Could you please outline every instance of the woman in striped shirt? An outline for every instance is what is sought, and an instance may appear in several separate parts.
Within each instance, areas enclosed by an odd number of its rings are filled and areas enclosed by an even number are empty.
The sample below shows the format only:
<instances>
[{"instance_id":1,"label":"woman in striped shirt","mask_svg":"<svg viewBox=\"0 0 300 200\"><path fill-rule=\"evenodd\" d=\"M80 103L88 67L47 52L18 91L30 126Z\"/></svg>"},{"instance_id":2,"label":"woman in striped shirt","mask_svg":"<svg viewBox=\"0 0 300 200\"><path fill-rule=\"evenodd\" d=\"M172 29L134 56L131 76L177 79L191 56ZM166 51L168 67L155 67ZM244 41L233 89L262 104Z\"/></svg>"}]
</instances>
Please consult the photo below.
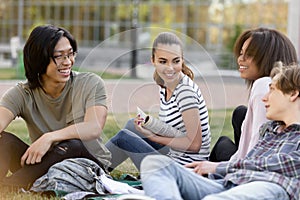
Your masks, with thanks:
<instances>
[{"instance_id":1,"label":"woman in striped shirt","mask_svg":"<svg viewBox=\"0 0 300 200\"><path fill-rule=\"evenodd\" d=\"M211 137L210 132L208 111L204 99L198 86L193 81L193 72L184 64L182 46L181 40L174 34L170 32L163 32L158 35L153 44L152 53L152 63L155 68L154 79L160 87L160 104L159 119L181 131L184 135L180 137L165 137L153 133L142 126L143 119L139 116L127 123L126 127L113 137L105 146L112 152L112 161L111 170L113 169L126 159L130 157L134 164L139 170L141 161L146 155L159 153L166 154L181 164L185 164L194 161L204 160L208 159Z\"/></svg>"}]
</instances>

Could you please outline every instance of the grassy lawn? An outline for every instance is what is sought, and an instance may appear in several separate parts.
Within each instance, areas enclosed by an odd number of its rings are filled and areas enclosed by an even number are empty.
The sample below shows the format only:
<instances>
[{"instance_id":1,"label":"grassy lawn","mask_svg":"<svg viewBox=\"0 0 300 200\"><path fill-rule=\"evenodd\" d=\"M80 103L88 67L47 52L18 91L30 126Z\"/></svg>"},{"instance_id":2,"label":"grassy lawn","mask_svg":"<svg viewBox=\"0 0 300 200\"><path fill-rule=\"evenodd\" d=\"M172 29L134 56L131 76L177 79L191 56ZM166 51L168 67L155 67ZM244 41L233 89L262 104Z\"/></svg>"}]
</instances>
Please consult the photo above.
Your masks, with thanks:
<instances>
[{"instance_id":1,"label":"grassy lawn","mask_svg":"<svg viewBox=\"0 0 300 200\"><path fill-rule=\"evenodd\" d=\"M233 133L231 125L231 119L232 109L225 110L209 110L210 118L210 124L212 136L211 147L215 144L216 140L222 135L226 135L232 138L233 137ZM124 114L109 114L107 120L105 127L103 131L103 138L105 142L111 138L115 134L124 126L128 119L128 113ZM0 187L0 199L19 199L26 200L49 199L49 198L38 195L18 193L8 191ZM9 126L6 130L10 132L15 133L22 139L29 144L29 135L28 137L26 126L23 120L19 119L15 119ZM138 171L129 159L128 159L112 172L112 176L117 177L124 173L129 173L134 175L138 175ZM15 68L0 68L0 80L19 79L20 77L20 72L19 75ZM98 72L94 72L99 75L104 79L118 79L122 76L113 74ZM50 198L53 199L59 199L57 198ZM135 115L133 113L132 117Z\"/></svg>"},{"instance_id":2,"label":"grassy lawn","mask_svg":"<svg viewBox=\"0 0 300 200\"><path fill-rule=\"evenodd\" d=\"M20 69L22 70L13 67L7 68L1 68L1 65L0 68L0 80L10 80L21 79L25 79L24 70L25 69ZM89 70L90 71L95 73L99 75L104 79L115 79L124 78L122 75L110 73L104 72L95 71ZM80 68L76 67L73 67L73 70L77 71L81 71ZM88 71L87 70L83 70L86 71Z\"/></svg>"},{"instance_id":3,"label":"grassy lawn","mask_svg":"<svg viewBox=\"0 0 300 200\"><path fill-rule=\"evenodd\" d=\"M231 119L232 109L225 110L221 109L219 110L209 110L210 120L210 124L212 136L211 146L213 146L216 141L221 135L225 135L231 138L233 137L233 132L231 124ZM115 114L113 115L110 113L107 118L107 121L104 128L103 133L103 138L105 143L108 140L120 130L124 126L128 119L128 114ZM27 133L27 129L25 124L22 119L16 119L8 126L6 130L10 132L18 134L18 136L26 142L29 143L29 137Z\"/></svg>"},{"instance_id":4,"label":"grassy lawn","mask_svg":"<svg viewBox=\"0 0 300 200\"><path fill-rule=\"evenodd\" d=\"M18 79L18 74L17 69L13 68L1 68L0 66L0 80L5 80Z\"/></svg>"},{"instance_id":5,"label":"grassy lawn","mask_svg":"<svg viewBox=\"0 0 300 200\"><path fill-rule=\"evenodd\" d=\"M212 147L220 135L226 135L232 138L233 134L231 124L231 117L232 109L226 110L213 110L209 111L210 115L210 122L212 137ZM103 131L103 137L105 142L110 138L116 133L123 127L128 119L128 114L118 114L118 116L110 114L108 114L107 122ZM20 119L17 119L12 122L6 130L18 134L18 136L27 142L29 142L29 139L27 135L27 130L24 121ZM0 195L1 199L11 199L34 200L46 198L44 199L50 199L45 197L41 197L40 195L26 194L6 191L0 190L1 194ZM116 177L123 173L130 173L136 176L138 173L136 169L129 159L126 161L113 171L112 175ZM53 199L59 199L57 198L50 198ZM115 119L119 119L116 121Z\"/></svg>"}]
</instances>

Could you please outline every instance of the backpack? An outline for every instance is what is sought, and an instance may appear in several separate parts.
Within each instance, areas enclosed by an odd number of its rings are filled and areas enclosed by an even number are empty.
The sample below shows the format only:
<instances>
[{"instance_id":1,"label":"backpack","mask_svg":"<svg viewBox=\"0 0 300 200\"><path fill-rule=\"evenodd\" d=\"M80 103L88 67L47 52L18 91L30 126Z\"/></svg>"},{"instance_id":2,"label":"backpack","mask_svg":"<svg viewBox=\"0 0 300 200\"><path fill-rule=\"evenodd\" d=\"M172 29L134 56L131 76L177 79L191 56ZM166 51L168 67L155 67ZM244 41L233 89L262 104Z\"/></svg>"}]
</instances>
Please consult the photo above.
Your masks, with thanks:
<instances>
[{"instance_id":1,"label":"backpack","mask_svg":"<svg viewBox=\"0 0 300 200\"><path fill-rule=\"evenodd\" d=\"M35 181L29 191L36 192L42 192L57 191L63 191L63 194L67 194L77 192L86 192L103 195L108 194L128 194L130 193L143 194L143 190L140 190L130 186L128 184L116 181L112 179L109 175L105 173L103 169L93 161L85 158L70 158L55 164L49 168L48 172L39 178Z\"/></svg>"}]
</instances>

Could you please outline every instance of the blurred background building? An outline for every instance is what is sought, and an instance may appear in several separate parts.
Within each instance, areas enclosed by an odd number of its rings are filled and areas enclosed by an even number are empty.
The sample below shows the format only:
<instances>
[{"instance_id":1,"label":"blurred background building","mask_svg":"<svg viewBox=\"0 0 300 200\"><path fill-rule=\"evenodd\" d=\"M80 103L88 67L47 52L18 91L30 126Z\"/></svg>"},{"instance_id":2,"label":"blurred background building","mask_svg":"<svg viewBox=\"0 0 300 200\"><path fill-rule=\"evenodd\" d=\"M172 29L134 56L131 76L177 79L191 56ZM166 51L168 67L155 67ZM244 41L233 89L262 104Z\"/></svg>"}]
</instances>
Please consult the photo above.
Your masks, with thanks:
<instances>
[{"instance_id":1,"label":"blurred background building","mask_svg":"<svg viewBox=\"0 0 300 200\"><path fill-rule=\"evenodd\" d=\"M161 28L172 30L187 36L184 40L187 49L192 51L195 45L201 45L210 55L220 68L235 68L231 52L235 40L242 31L248 28L263 26L277 29L289 35L288 31L296 32L288 25L289 18L296 18L292 15L300 11L297 7L293 12L288 12L294 7L290 5L292 1L299 6L298 0L181 0L42 0L0 0L0 66L5 59L16 56L7 52L13 48L22 47L31 30L37 25L44 24L52 24L65 27L75 36L79 45L79 59L83 60L91 51L101 44L102 48L108 49L98 53L99 57L93 59L104 60L109 57L113 57L118 50L118 58L109 61L109 65L115 65L119 68L127 62L132 62L126 66L137 64L141 62L147 62L142 59L145 46L150 45L153 39ZM122 49L139 49L139 51L122 51ZM132 53L137 53L137 60L132 59ZM92 65L98 62L86 63ZM300 38L296 34L293 38Z\"/></svg>"}]
</instances>

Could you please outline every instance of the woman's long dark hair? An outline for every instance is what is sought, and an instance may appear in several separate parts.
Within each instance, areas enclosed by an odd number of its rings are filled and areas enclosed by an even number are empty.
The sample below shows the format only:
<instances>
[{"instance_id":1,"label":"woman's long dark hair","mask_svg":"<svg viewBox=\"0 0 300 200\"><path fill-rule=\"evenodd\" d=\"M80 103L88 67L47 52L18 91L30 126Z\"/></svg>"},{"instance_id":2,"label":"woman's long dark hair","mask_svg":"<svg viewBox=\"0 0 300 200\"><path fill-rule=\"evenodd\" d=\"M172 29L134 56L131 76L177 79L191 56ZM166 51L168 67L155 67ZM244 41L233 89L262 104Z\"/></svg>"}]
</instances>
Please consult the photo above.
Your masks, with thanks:
<instances>
[{"instance_id":1,"label":"woman's long dark hair","mask_svg":"<svg viewBox=\"0 0 300 200\"><path fill-rule=\"evenodd\" d=\"M239 37L236 42L234 48L234 52L236 59L239 57L242 47L244 43L247 39L251 38L249 45L246 50L245 55L252 58L258 68L259 76L260 77L270 76L271 70L273 69L275 62L281 61L284 65L288 65L292 63L297 63L297 54L295 48L289 38L283 34L276 30L267 28L255 28L257 29L252 29L244 31ZM251 88L255 80L246 80L248 87Z\"/></svg>"}]
</instances>

